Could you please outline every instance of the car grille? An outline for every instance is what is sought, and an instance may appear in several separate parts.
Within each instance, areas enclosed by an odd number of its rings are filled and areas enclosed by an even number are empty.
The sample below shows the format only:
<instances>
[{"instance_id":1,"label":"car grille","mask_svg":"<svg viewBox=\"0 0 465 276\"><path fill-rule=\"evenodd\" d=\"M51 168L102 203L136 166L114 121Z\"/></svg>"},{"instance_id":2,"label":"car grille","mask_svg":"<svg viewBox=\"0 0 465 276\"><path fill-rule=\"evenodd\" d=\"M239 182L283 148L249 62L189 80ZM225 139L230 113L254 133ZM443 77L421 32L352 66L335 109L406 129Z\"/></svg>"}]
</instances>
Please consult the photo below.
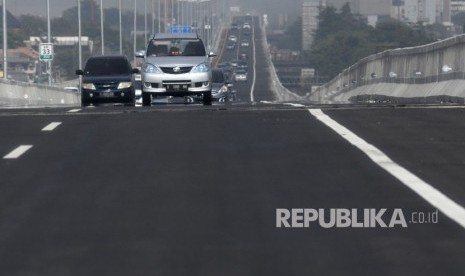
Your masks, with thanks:
<instances>
[{"instance_id":1,"label":"car grille","mask_svg":"<svg viewBox=\"0 0 465 276\"><path fill-rule=\"evenodd\" d=\"M94 83L96 90L114 90L118 88L119 82L112 82L108 83Z\"/></svg>"},{"instance_id":2,"label":"car grille","mask_svg":"<svg viewBox=\"0 0 465 276\"><path fill-rule=\"evenodd\" d=\"M171 74L181 74L190 72L193 67L191 66L189 67L160 67L160 68L164 73Z\"/></svg>"}]
</instances>

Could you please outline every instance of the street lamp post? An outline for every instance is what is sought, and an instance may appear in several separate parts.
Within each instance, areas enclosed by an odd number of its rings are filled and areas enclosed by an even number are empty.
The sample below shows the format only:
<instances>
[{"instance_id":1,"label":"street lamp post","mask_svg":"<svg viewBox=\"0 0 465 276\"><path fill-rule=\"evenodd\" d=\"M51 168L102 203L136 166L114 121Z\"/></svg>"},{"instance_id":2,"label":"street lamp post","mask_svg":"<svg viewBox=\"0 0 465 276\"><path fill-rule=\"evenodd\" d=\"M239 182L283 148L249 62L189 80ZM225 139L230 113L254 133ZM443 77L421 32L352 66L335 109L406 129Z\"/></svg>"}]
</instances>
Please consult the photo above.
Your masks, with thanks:
<instances>
[{"instance_id":1,"label":"street lamp post","mask_svg":"<svg viewBox=\"0 0 465 276\"><path fill-rule=\"evenodd\" d=\"M104 21L103 4L103 0L100 0L100 15L101 23L100 21L101 33L101 54L103 55L105 54L104 37Z\"/></svg>"},{"instance_id":2,"label":"street lamp post","mask_svg":"<svg viewBox=\"0 0 465 276\"><path fill-rule=\"evenodd\" d=\"M123 51L122 40L122 0L119 0L119 32L120 30L119 37L120 35L119 40L120 55L122 55Z\"/></svg>"},{"instance_id":3,"label":"street lamp post","mask_svg":"<svg viewBox=\"0 0 465 276\"><path fill-rule=\"evenodd\" d=\"M136 56L135 54L137 50L136 49L137 27L137 0L134 0L134 23L133 40L133 65L135 68L136 64Z\"/></svg>"},{"instance_id":4,"label":"street lamp post","mask_svg":"<svg viewBox=\"0 0 465 276\"><path fill-rule=\"evenodd\" d=\"M3 77L5 80L8 79L8 68L7 52L8 48L7 43L7 19L6 4L6 0L4 0L2 1L3 13Z\"/></svg>"},{"instance_id":5,"label":"street lamp post","mask_svg":"<svg viewBox=\"0 0 465 276\"><path fill-rule=\"evenodd\" d=\"M81 0L77 0L78 14L78 51L79 65L79 69L82 69L82 38L81 19Z\"/></svg>"}]
</instances>

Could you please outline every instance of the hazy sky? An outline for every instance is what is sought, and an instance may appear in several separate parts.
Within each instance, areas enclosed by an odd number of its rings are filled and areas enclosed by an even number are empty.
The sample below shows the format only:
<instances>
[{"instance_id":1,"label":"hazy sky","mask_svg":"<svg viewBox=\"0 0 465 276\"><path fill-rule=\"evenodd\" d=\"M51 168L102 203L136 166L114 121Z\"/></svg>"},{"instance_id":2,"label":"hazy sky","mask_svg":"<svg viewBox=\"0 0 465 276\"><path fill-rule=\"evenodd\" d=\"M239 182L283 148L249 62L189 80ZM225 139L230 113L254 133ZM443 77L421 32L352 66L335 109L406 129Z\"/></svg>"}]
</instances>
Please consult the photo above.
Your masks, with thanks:
<instances>
[{"instance_id":1,"label":"hazy sky","mask_svg":"<svg viewBox=\"0 0 465 276\"><path fill-rule=\"evenodd\" d=\"M23 14L31 14L41 16L46 16L46 0L6 0L7 9L11 12L16 15ZM69 8L77 5L77 0L49 0L51 12L52 16L60 16L63 11ZM104 7L118 7L119 0L103 0ZM134 6L134 0L123 0L123 8L130 9ZM137 0L140 9L143 10L144 1L142 0ZM100 4L100 0L96 0L96 3Z\"/></svg>"},{"instance_id":2,"label":"hazy sky","mask_svg":"<svg viewBox=\"0 0 465 276\"><path fill-rule=\"evenodd\" d=\"M284 13L296 13L300 8L300 4L303 0L227 0L229 6L235 2L243 3L242 6L247 10L254 9L261 13L275 14ZM24 14L32 14L46 17L46 0L6 0L7 9L15 15ZM63 10L77 5L77 0L49 0L50 2L52 16L60 16ZM104 7L118 7L118 0L103 0ZM123 0L123 7L127 9L132 9L134 5L134 0ZM143 11L145 0L137 0L139 10ZM99 4L101 0L95 0ZM150 7L151 0L148 1ZM220 0L211 0L214 1L222 1ZM159 0L155 0L156 4Z\"/></svg>"}]
</instances>

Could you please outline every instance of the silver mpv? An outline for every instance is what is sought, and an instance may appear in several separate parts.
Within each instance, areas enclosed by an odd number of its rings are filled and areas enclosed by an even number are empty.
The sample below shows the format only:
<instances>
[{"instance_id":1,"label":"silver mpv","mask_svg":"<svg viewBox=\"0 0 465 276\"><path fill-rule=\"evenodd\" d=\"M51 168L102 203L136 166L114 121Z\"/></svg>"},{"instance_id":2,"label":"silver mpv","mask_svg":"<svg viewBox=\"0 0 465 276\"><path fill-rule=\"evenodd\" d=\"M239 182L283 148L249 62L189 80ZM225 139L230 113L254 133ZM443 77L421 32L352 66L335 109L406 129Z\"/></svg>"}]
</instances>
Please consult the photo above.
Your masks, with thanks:
<instances>
[{"instance_id":1,"label":"silver mpv","mask_svg":"<svg viewBox=\"0 0 465 276\"><path fill-rule=\"evenodd\" d=\"M158 33L150 40L145 53L136 55L144 58L141 71L142 83L142 102L144 106L151 105L152 99L157 96L172 96L176 97L197 96L201 96L204 105L211 105L212 75L210 57L217 56L212 53L207 54L202 40L195 33Z\"/></svg>"}]
</instances>

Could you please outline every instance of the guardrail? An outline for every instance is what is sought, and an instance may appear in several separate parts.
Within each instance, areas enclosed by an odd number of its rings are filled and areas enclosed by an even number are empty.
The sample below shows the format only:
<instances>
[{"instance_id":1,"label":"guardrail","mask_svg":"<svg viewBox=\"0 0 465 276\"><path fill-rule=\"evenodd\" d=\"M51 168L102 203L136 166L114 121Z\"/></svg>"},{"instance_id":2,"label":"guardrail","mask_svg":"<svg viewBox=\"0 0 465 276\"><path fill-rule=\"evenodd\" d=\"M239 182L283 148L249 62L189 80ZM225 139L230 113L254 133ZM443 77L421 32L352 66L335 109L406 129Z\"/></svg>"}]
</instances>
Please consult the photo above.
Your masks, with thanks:
<instances>
[{"instance_id":1,"label":"guardrail","mask_svg":"<svg viewBox=\"0 0 465 276\"><path fill-rule=\"evenodd\" d=\"M286 101L300 101L304 98L297 94L292 92L283 86L276 72L275 66L272 61L271 54L267 39L266 32L265 28L264 28L263 24L259 24L261 31L262 38L261 36L260 40L264 43L260 46L265 50L265 56L268 57L266 60L269 71L271 75L271 82L270 86L275 97L277 101L281 102Z\"/></svg>"},{"instance_id":2,"label":"guardrail","mask_svg":"<svg viewBox=\"0 0 465 276\"><path fill-rule=\"evenodd\" d=\"M422 46L389 50L366 57L343 71L331 81L312 92L307 99L324 103L335 102L444 102L464 103L465 95L465 35L460 35L445 40Z\"/></svg>"},{"instance_id":3,"label":"guardrail","mask_svg":"<svg viewBox=\"0 0 465 276\"><path fill-rule=\"evenodd\" d=\"M0 80L0 107L24 107L47 106L71 106L80 105L80 96L79 94L55 87L36 85L25 83L6 80Z\"/></svg>"}]
</instances>

